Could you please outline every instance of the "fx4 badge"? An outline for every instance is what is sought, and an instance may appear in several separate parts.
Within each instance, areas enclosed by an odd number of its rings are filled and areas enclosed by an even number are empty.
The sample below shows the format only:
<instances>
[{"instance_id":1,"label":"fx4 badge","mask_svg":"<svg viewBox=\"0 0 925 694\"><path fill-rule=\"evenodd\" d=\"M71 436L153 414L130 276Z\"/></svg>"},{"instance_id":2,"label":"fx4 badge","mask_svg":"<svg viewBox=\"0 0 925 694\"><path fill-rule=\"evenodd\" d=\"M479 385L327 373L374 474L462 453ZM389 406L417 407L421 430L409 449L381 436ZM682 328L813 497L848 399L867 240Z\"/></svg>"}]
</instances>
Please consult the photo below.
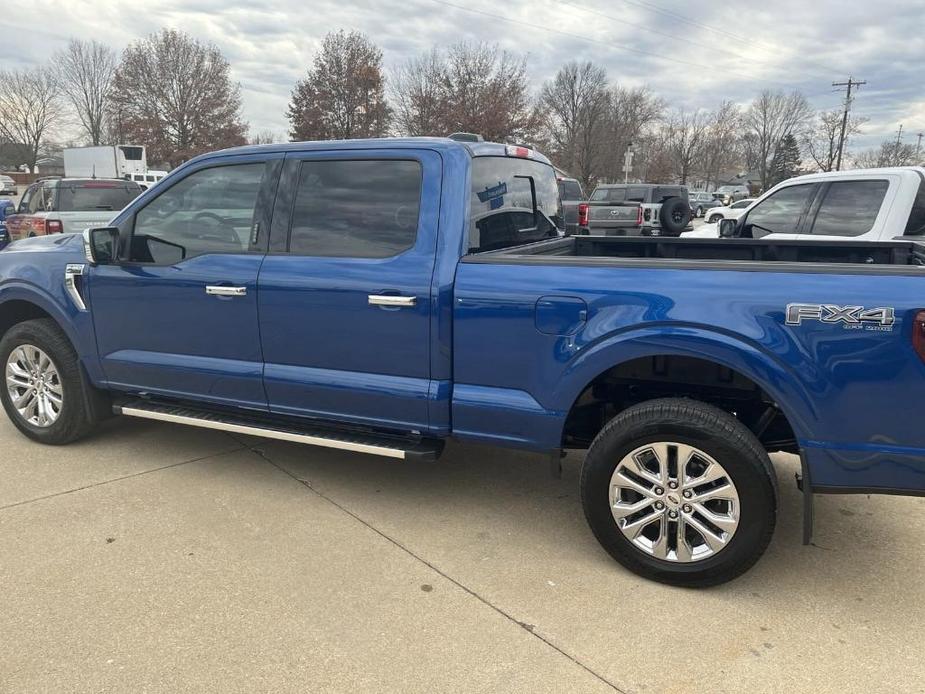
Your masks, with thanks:
<instances>
[{"instance_id":1,"label":"fx4 badge","mask_svg":"<svg viewBox=\"0 0 925 694\"><path fill-rule=\"evenodd\" d=\"M795 303L786 305L786 325L799 325L804 321L818 321L828 324L840 324L846 329L862 329L878 331L891 331L895 322L895 309L891 307L880 307L867 309L861 306L841 306L826 304L812 304Z\"/></svg>"}]
</instances>

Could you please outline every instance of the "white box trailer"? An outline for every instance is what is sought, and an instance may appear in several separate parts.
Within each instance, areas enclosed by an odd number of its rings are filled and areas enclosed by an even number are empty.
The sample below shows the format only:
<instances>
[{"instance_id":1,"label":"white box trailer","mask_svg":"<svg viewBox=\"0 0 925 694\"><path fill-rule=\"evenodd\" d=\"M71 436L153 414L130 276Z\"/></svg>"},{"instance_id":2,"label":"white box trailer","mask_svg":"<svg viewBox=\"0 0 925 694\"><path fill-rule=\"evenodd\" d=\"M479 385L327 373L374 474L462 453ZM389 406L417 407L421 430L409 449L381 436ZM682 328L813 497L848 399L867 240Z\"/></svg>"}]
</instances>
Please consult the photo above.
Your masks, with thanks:
<instances>
[{"instance_id":1,"label":"white box trailer","mask_svg":"<svg viewBox=\"0 0 925 694\"><path fill-rule=\"evenodd\" d=\"M63 149L64 171L66 177L111 178L125 179L136 173L144 173L147 169L146 154L144 146L130 145L116 145L73 148Z\"/></svg>"}]
</instances>

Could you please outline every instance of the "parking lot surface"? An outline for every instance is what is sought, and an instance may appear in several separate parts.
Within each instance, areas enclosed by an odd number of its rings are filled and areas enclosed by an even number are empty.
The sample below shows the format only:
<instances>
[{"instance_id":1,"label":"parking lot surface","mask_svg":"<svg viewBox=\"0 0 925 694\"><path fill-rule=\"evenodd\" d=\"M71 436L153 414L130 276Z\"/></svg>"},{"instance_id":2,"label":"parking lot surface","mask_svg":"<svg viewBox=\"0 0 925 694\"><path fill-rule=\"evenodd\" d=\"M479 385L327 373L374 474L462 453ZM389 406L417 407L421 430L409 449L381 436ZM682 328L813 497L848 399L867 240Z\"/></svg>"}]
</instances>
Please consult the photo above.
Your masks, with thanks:
<instances>
[{"instance_id":1,"label":"parking lot surface","mask_svg":"<svg viewBox=\"0 0 925 694\"><path fill-rule=\"evenodd\" d=\"M815 545L800 546L799 495L793 483L796 457L775 455L781 490L780 520L771 548L755 568L735 582L709 590L684 590L647 582L622 569L602 551L584 523L577 492L580 456L567 457L562 480L551 479L542 458L487 448L452 445L437 464L413 464L143 421L116 418L89 440L60 449L27 442L3 417L0 431L0 692L360 691L815 692L925 692L925 499L854 496L818 496Z\"/></svg>"}]
</instances>

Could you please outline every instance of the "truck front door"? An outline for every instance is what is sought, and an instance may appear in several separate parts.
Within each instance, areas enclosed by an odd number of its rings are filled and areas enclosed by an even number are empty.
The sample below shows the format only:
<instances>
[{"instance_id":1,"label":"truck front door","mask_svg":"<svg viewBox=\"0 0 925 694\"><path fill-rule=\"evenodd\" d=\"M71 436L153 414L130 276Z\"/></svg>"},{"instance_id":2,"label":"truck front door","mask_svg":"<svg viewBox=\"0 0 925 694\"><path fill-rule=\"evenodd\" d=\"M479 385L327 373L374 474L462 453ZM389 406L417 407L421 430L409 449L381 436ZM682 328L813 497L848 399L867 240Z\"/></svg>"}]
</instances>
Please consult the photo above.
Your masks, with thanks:
<instances>
[{"instance_id":1,"label":"truck front door","mask_svg":"<svg viewBox=\"0 0 925 694\"><path fill-rule=\"evenodd\" d=\"M262 266L258 284L260 327L265 363L264 381L271 411L411 431L426 431L429 421L428 407L439 389L430 378L430 354L432 301L431 284L434 269L441 183L441 159L436 152L413 150L366 150L355 152L300 151L287 154L274 213L270 252Z\"/></svg>"},{"instance_id":2,"label":"truck front door","mask_svg":"<svg viewBox=\"0 0 925 694\"><path fill-rule=\"evenodd\" d=\"M118 263L94 266L89 279L90 303L103 370L111 388L256 409L267 409L262 379L263 364L257 318L257 276L265 254L269 216L282 157L245 155L205 161L141 207L120 231L130 239Z\"/></svg>"}]
</instances>

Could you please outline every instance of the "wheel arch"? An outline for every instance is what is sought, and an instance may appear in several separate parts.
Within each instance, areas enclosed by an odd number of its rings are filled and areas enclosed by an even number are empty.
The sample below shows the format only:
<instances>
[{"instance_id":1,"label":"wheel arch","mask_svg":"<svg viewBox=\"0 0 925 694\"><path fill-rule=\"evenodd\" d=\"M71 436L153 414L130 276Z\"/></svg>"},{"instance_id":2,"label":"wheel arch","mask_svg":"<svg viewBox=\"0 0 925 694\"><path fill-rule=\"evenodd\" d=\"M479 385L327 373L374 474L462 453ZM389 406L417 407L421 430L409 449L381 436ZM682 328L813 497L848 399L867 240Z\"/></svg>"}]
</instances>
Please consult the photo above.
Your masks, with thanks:
<instances>
[{"instance_id":1,"label":"wheel arch","mask_svg":"<svg viewBox=\"0 0 925 694\"><path fill-rule=\"evenodd\" d=\"M824 380L814 365L806 363L795 365L786 363L776 355L740 337L696 326L673 326L669 329L653 327L638 331L612 336L598 342L575 360L561 376L554 395L555 409L565 414L561 433L564 441L569 421L583 396L598 383L626 365L643 360L662 357L698 360L706 364L727 369L735 375L751 383L776 404L797 440L809 436L818 417L815 401L810 392L824 388Z\"/></svg>"},{"instance_id":2,"label":"wheel arch","mask_svg":"<svg viewBox=\"0 0 925 694\"><path fill-rule=\"evenodd\" d=\"M97 355L92 323L88 312L78 314L82 320L75 320L76 309L69 309L40 287L26 283L17 282L4 284L0 289L0 340L12 326L24 321L39 318L50 318L63 332L86 369L89 377L94 384L102 378Z\"/></svg>"}]
</instances>

